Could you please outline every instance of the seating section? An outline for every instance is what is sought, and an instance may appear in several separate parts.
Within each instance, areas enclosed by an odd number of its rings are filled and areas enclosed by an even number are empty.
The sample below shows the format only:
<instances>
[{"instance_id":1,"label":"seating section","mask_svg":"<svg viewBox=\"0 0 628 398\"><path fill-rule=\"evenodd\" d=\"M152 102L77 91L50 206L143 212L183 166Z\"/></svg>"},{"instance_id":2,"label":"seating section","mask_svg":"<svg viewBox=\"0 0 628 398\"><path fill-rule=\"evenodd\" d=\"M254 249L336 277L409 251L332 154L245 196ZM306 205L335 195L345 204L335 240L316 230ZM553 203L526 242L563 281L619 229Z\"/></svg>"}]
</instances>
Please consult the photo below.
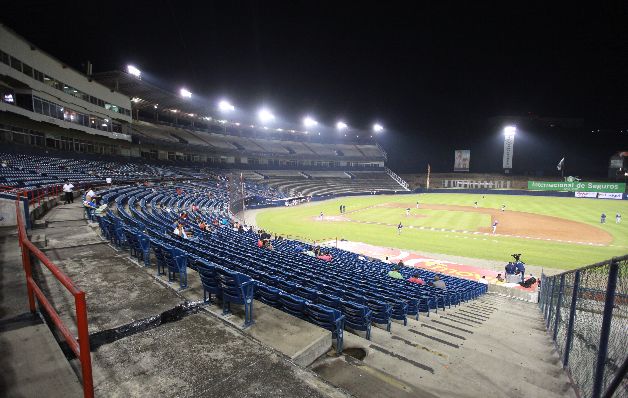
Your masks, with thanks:
<instances>
[{"instance_id":1,"label":"seating section","mask_svg":"<svg viewBox=\"0 0 628 398\"><path fill-rule=\"evenodd\" d=\"M9 187L15 190L20 189L27 190L57 186L68 180L75 184L87 185L92 184L104 184L107 178L111 178L115 183L138 181L142 181L163 176L178 176L183 177L189 175L180 171L175 172L156 166L137 163L121 163L99 160L70 159L47 156L6 153L0 152L0 161L5 166L0 166L0 186Z\"/></svg>"},{"instance_id":2,"label":"seating section","mask_svg":"<svg viewBox=\"0 0 628 398\"><path fill-rule=\"evenodd\" d=\"M392 279L387 276L390 266L380 261L368 261L354 253L332 248L327 249L334 258L330 263L302 254L302 243L290 240L275 241L273 251L257 247L258 235L252 231L237 231L229 227L229 215L223 202L228 197L221 187L210 183L195 182L180 185L176 188L119 187L101 193L104 201L110 205L110 210L99 221L103 236L110 238L116 246L130 248L136 246L134 242L149 238L159 272L169 272L170 281L179 280L180 288L187 288L188 269L198 274L204 288L206 300L210 302L212 295L222 300L223 312L228 313L232 304L245 306L245 328L253 322L253 297L280 310L330 330L336 341L336 350L342 351L343 329L365 333L366 339L370 338L371 324L377 324L386 329L391 330L393 319L406 322L408 316L416 317L474 298L486 292L486 286L477 282L441 275L448 288L443 290L428 286L411 283L406 280L418 269L403 266L400 271L405 279ZM183 222L194 237L185 239L171 233L174 223L179 217L178 209L190 209L188 220L201 219L210 225L216 225L211 232L201 230L195 222ZM417 270L424 280L432 280L436 274L425 270ZM129 233L137 236L128 239Z\"/></svg>"},{"instance_id":3,"label":"seating section","mask_svg":"<svg viewBox=\"0 0 628 398\"><path fill-rule=\"evenodd\" d=\"M348 174L344 172L315 172L305 171L304 173L312 178L308 179L301 175L296 175L289 178L282 176L271 174L269 179L265 180L265 184L269 187L281 192L286 196L315 196L339 194L369 193L383 191L389 192L404 190L399 184L384 172L351 172ZM267 175L267 171L262 172Z\"/></svg>"}]
</instances>

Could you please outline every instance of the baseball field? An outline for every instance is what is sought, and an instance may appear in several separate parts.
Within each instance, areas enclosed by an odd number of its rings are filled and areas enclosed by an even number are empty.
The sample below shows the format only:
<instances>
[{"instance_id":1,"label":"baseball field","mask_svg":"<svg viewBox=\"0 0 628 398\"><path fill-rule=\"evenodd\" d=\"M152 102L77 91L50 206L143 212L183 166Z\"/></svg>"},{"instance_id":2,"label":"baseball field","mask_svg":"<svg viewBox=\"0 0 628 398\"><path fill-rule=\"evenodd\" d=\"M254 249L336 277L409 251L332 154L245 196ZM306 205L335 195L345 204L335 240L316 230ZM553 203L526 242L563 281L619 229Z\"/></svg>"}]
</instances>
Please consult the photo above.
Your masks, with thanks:
<instances>
[{"instance_id":1,"label":"baseball field","mask_svg":"<svg viewBox=\"0 0 628 398\"><path fill-rule=\"evenodd\" d=\"M258 212L256 220L258 226L274 233L306 241L340 239L408 250L446 254L482 259L507 261L512 253L521 253L528 264L561 269L571 269L628 253L628 220L616 224L615 214L628 215L628 201L615 200L499 195L457 194L417 194L413 195L376 195L339 198L297 206L265 209ZM340 204L347 206L345 213L340 214ZM602 212L607 216L605 224L600 222ZM497 224L494 234L491 226L496 220ZM400 234L397 227L401 222L403 227Z\"/></svg>"}]
</instances>

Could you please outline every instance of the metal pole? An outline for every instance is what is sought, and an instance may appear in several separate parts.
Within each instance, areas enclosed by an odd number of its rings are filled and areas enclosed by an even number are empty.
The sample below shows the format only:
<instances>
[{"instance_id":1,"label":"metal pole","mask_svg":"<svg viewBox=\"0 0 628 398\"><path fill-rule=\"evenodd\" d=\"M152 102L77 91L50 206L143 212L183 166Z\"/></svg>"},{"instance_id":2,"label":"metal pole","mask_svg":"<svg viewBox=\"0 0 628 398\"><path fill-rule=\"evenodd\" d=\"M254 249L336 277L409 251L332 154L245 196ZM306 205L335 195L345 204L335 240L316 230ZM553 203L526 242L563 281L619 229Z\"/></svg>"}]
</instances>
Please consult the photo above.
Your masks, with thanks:
<instances>
[{"instance_id":1,"label":"metal pole","mask_svg":"<svg viewBox=\"0 0 628 398\"><path fill-rule=\"evenodd\" d=\"M610 264L608 282L602 324L600 334L600 341L598 347L598 355L592 395L592 398L598 398L601 396L605 363L607 358L608 344L611 326L612 314L614 304L618 273L619 268L619 264L614 258Z\"/></svg>"},{"instance_id":2,"label":"metal pole","mask_svg":"<svg viewBox=\"0 0 628 398\"><path fill-rule=\"evenodd\" d=\"M88 324L86 303L84 291L81 291L75 295L75 301L77 321L79 352L79 357L81 365L84 396L86 398L94 398L93 382L91 358Z\"/></svg>"},{"instance_id":3,"label":"metal pole","mask_svg":"<svg viewBox=\"0 0 628 398\"><path fill-rule=\"evenodd\" d=\"M578 292L580 281L580 271L576 271L574 280L570 310L569 321L567 329L567 335L565 345L564 358L563 363L563 367L567 367L568 363L572 340L573 338L573 331L575 319L576 311L576 304L578 296Z\"/></svg>"},{"instance_id":4,"label":"metal pole","mask_svg":"<svg viewBox=\"0 0 628 398\"><path fill-rule=\"evenodd\" d=\"M558 326L560 315L560 310L562 302L562 298L564 286L565 275L564 272L561 276L560 282L557 302L555 319L554 323L553 340L556 341L557 335Z\"/></svg>"}]
</instances>

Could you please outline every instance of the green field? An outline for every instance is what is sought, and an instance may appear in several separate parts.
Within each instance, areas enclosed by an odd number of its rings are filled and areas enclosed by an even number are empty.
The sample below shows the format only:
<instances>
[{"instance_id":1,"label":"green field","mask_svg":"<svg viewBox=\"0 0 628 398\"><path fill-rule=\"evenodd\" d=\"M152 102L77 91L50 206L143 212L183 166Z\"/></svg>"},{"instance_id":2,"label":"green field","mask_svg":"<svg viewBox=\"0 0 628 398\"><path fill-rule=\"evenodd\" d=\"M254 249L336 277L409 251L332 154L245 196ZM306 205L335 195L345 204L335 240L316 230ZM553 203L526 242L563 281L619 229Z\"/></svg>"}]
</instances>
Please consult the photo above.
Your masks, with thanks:
<instances>
[{"instance_id":1,"label":"green field","mask_svg":"<svg viewBox=\"0 0 628 398\"><path fill-rule=\"evenodd\" d=\"M524 253L523 258L527 263L551 268L570 269L628 253L628 220L616 225L615 212L628 216L628 201L546 197L500 195L456 194L421 194L417 195L399 195L348 197L294 207L264 209L257 214L256 221L258 226L272 232L308 241L339 238L382 246L492 260L508 260L512 253ZM490 226L490 215L472 212L423 209L415 209L416 201L425 204L472 206L476 200L480 208L498 209L504 203L509 211L517 211L563 218L588 224L604 230L613 235L613 242L607 246L594 246L521 238L478 235L447 231L436 231L404 228L402 234L398 236L395 225L401 221L406 226L473 231ZM322 210L325 216L339 216L340 203L346 205L348 218L355 221L316 220ZM606 224L600 224L599 217L604 212L608 216ZM405 218L405 207L411 207L413 217ZM372 207L388 203L387 207ZM354 221L378 223L374 224L359 223ZM401 207L391 208L396 204Z\"/></svg>"}]
</instances>

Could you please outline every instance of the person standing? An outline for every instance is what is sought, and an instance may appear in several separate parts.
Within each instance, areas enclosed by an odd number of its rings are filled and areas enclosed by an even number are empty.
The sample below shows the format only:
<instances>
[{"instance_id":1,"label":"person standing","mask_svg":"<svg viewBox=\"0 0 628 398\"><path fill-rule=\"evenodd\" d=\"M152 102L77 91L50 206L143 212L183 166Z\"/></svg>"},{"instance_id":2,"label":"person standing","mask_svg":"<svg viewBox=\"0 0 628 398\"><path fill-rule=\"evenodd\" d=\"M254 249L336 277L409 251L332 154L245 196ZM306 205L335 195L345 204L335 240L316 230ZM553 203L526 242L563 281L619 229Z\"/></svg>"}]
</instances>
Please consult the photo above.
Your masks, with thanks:
<instances>
[{"instance_id":1,"label":"person standing","mask_svg":"<svg viewBox=\"0 0 628 398\"><path fill-rule=\"evenodd\" d=\"M406 217L409 217L410 213L410 208L406 208Z\"/></svg>"},{"instance_id":2,"label":"person standing","mask_svg":"<svg viewBox=\"0 0 628 398\"><path fill-rule=\"evenodd\" d=\"M621 215L618 211L618 213L616 213L616 218L615 216L616 222L616 224L620 224L621 222Z\"/></svg>"},{"instance_id":3,"label":"person standing","mask_svg":"<svg viewBox=\"0 0 628 398\"><path fill-rule=\"evenodd\" d=\"M397 227L398 235L402 234L401 233L401 231L403 227L402 223L400 222Z\"/></svg>"},{"instance_id":4,"label":"person standing","mask_svg":"<svg viewBox=\"0 0 628 398\"><path fill-rule=\"evenodd\" d=\"M604 224L606 221L606 214L604 213L601 214L600 223Z\"/></svg>"},{"instance_id":5,"label":"person standing","mask_svg":"<svg viewBox=\"0 0 628 398\"><path fill-rule=\"evenodd\" d=\"M495 234L496 233L496 229L498 224L498 220L494 220L493 224L492 225L492 234Z\"/></svg>"},{"instance_id":6,"label":"person standing","mask_svg":"<svg viewBox=\"0 0 628 398\"><path fill-rule=\"evenodd\" d=\"M73 193L74 185L67 180L66 180L64 185L63 186L63 190L65 197L65 204L72 203L73 203L73 197L74 199Z\"/></svg>"},{"instance_id":7,"label":"person standing","mask_svg":"<svg viewBox=\"0 0 628 398\"><path fill-rule=\"evenodd\" d=\"M416 208L419 209L419 203L417 200L416 204Z\"/></svg>"}]
</instances>

